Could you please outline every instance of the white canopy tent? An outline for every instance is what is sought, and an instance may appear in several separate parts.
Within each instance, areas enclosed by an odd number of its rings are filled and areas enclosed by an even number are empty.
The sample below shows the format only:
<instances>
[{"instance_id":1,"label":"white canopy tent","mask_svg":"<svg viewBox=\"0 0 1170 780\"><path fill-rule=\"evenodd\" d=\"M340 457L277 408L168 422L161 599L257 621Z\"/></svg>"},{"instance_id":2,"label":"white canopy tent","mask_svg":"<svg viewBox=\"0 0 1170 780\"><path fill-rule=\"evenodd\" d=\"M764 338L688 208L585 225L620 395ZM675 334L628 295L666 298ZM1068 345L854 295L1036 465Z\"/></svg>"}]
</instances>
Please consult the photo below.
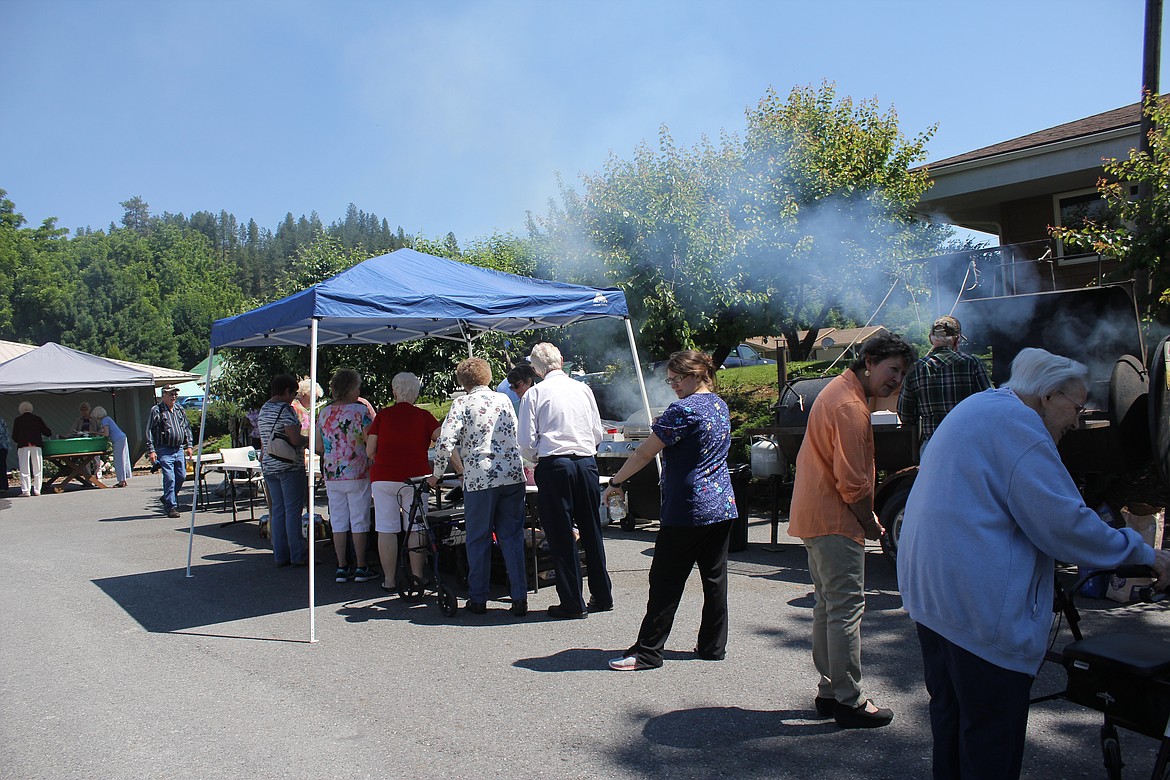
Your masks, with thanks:
<instances>
[{"instance_id":1,"label":"white canopy tent","mask_svg":"<svg viewBox=\"0 0 1170 780\"><path fill-rule=\"evenodd\" d=\"M39 347L3 342L12 357L0 364L0 415L11 421L16 416L19 403L25 399L33 403L35 411L56 434L65 433L77 418L79 401L86 401L92 406L103 405L127 435L132 459L140 456L145 447L145 428L157 384L164 384L173 377L190 376L183 372L124 361L111 360L49 342ZM14 447L9 453L9 459L15 468L16 454ZM0 468L8 468L8 463L0 463Z\"/></svg>"},{"instance_id":2,"label":"white canopy tent","mask_svg":"<svg viewBox=\"0 0 1170 780\"><path fill-rule=\"evenodd\" d=\"M210 371L217 348L259 346L307 346L310 350L310 379L317 383L317 346L344 344L390 344L421 338L442 338L466 342L470 356L476 339L488 332L512 333L604 318L623 319L645 409L649 420L650 408L624 293L615 288L594 288L523 277L424 254L407 248L367 260L308 289L237 316L217 321L212 328L200 437L202 443L212 377ZM310 522L308 585L310 642L315 642L314 523ZM195 508L192 504L186 574L191 577ZM309 441L309 464L316 464L314 436ZM314 491L309 490L309 518L314 516ZM316 429L316 411L311 408L310 427ZM201 443L196 468L203 455Z\"/></svg>"}]
</instances>

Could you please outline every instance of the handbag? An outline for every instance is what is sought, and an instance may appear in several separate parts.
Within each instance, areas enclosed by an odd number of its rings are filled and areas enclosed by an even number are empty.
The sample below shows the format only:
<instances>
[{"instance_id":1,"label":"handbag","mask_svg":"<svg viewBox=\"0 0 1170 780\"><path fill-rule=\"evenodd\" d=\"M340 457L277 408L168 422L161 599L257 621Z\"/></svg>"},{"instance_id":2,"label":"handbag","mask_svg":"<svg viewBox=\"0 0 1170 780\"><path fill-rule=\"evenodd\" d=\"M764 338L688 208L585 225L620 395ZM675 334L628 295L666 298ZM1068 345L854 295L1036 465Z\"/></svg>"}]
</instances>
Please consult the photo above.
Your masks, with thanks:
<instances>
[{"instance_id":1,"label":"handbag","mask_svg":"<svg viewBox=\"0 0 1170 780\"><path fill-rule=\"evenodd\" d=\"M265 454L280 462L292 464L301 464L303 460L300 449L296 447L289 441L285 432L277 429L276 423L274 423L268 442Z\"/></svg>"}]
</instances>

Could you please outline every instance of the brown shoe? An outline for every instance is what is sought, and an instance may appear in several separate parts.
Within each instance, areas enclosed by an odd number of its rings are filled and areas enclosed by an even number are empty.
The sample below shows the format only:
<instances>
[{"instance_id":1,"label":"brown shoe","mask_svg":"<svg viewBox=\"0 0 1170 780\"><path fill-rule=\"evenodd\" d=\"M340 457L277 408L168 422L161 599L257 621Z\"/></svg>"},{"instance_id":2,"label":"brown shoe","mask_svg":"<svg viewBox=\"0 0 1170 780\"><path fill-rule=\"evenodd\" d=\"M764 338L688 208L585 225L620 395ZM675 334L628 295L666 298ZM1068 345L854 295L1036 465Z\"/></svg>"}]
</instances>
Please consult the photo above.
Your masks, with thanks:
<instances>
[{"instance_id":1,"label":"brown shoe","mask_svg":"<svg viewBox=\"0 0 1170 780\"><path fill-rule=\"evenodd\" d=\"M177 508L172 508L167 511L166 516L169 518L179 518L180 514Z\"/></svg>"}]
</instances>

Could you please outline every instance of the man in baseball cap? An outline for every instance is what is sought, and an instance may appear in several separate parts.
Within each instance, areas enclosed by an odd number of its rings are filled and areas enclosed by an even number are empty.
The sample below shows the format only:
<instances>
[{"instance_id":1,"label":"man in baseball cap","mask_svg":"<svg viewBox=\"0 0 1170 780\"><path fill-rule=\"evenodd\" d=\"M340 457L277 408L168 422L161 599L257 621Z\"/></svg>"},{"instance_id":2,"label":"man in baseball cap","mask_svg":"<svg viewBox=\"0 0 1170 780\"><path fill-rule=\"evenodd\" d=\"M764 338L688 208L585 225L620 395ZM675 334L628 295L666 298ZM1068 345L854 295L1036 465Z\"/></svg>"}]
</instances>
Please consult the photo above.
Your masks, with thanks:
<instances>
[{"instance_id":1,"label":"man in baseball cap","mask_svg":"<svg viewBox=\"0 0 1170 780\"><path fill-rule=\"evenodd\" d=\"M919 431L919 450L923 449L945 415L966 397L989 388L991 383L983 363L976 357L959 353L958 346L961 336L961 324L954 316L944 315L935 320L930 330L931 351L914 365L904 380L898 405L898 412L903 424L917 424Z\"/></svg>"},{"instance_id":2,"label":"man in baseball cap","mask_svg":"<svg viewBox=\"0 0 1170 780\"><path fill-rule=\"evenodd\" d=\"M172 518L179 517L178 504L178 493L182 489L186 473L186 462L184 456L191 457L193 450L193 434L184 411L175 404L180 390L174 385L166 385L161 390L161 402L152 407L146 431L147 454L152 465L162 471L163 490L162 501L165 514Z\"/></svg>"}]
</instances>

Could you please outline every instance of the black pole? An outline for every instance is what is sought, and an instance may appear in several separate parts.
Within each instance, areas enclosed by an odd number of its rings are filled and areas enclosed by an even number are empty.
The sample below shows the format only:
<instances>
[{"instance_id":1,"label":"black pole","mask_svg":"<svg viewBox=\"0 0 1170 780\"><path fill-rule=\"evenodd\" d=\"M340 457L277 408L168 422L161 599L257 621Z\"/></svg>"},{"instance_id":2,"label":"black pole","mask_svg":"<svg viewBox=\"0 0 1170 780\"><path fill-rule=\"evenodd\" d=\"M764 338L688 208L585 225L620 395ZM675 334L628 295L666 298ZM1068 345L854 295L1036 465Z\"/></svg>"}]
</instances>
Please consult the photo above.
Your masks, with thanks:
<instances>
[{"instance_id":1,"label":"black pole","mask_svg":"<svg viewBox=\"0 0 1170 780\"><path fill-rule=\"evenodd\" d=\"M1143 56L1142 89L1143 102L1148 93L1156 96L1160 94L1160 61L1162 14L1162 0L1146 0ZM1143 111L1141 125L1141 151L1149 151L1149 132L1153 127L1153 123Z\"/></svg>"},{"instance_id":2,"label":"black pole","mask_svg":"<svg viewBox=\"0 0 1170 780\"><path fill-rule=\"evenodd\" d=\"M1141 104L1139 151L1149 154L1150 148L1149 135L1155 128L1153 121L1146 113L1144 104L1147 95L1159 96L1160 92L1160 59L1162 16L1162 0L1146 0L1145 12ZM1149 268L1143 265L1135 272L1136 292L1144 301L1147 313L1153 304L1151 284L1152 280ZM1153 195L1150 182L1139 182L1137 196L1140 201L1149 201ZM1145 219L1139 219L1135 227L1136 232L1140 234L1147 232L1150 228Z\"/></svg>"}]
</instances>

